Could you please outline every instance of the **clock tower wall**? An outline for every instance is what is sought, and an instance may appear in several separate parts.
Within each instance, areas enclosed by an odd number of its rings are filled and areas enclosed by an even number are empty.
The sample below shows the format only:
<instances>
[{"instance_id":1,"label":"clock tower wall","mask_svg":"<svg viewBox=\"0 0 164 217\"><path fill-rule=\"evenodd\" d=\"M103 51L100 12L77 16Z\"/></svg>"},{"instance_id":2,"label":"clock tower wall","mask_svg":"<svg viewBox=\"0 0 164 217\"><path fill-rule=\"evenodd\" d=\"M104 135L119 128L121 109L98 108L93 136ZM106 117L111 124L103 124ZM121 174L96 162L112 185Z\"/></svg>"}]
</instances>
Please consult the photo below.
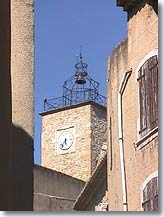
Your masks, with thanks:
<instances>
[{"instance_id":1,"label":"clock tower wall","mask_svg":"<svg viewBox=\"0 0 164 217\"><path fill-rule=\"evenodd\" d=\"M88 101L87 103L80 103L76 105L68 106L63 108L41 113L42 119L42 124L41 147L41 165L48 168L64 173L71 176L82 180L87 181L91 173L91 156L92 158L91 152L92 134L91 130L93 126L91 126L91 116L92 106ZM70 132L73 136L73 142L70 148L66 150L59 149L58 139L63 132Z\"/></svg>"},{"instance_id":2,"label":"clock tower wall","mask_svg":"<svg viewBox=\"0 0 164 217\"><path fill-rule=\"evenodd\" d=\"M96 103L94 103L91 108L91 133L92 131L91 140L91 144L92 142L91 149L91 168L92 172L95 170L96 166L103 156L105 155L107 147L107 112L106 107L100 105Z\"/></svg>"}]
</instances>

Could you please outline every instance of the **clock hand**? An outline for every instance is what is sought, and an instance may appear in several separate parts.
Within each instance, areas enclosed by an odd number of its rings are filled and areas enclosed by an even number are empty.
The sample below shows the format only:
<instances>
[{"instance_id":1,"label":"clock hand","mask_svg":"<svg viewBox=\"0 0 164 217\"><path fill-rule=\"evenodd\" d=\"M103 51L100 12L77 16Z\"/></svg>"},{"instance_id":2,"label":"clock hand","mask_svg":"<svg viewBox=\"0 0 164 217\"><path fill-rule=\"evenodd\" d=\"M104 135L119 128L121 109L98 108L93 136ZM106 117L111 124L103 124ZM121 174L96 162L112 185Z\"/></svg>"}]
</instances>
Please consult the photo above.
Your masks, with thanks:
<instances>
[{"instance_id":1,"label":"clock hand","mask_svg":"<svg viewBox=\"0 0 164 217\"><path fill-rule=\"evenodd\" d=\"M64 145L63 144L62 142L60 145L62 149Z\"/></svg>"},{"instance_id":2,"label":"clock hand","mask_svg":"<svg viewBox=\"0 0 164 217\"><path fill-rule=\"evenodd\" d=\"M65 138L63 143L60 144L60 145L63 149L64 145L68 144L67 143L66 140L68 139Z\"/></svg>"},{"instance_id":3,"label":"clock hand","mask_svg":"<svg viewBox=\"0 0 164 217\"><path fill-rule=\"evenodd\" d=\"M67 143L67 139L65 137L64 143L66 144Z\"/></svg>"}]
</instances>

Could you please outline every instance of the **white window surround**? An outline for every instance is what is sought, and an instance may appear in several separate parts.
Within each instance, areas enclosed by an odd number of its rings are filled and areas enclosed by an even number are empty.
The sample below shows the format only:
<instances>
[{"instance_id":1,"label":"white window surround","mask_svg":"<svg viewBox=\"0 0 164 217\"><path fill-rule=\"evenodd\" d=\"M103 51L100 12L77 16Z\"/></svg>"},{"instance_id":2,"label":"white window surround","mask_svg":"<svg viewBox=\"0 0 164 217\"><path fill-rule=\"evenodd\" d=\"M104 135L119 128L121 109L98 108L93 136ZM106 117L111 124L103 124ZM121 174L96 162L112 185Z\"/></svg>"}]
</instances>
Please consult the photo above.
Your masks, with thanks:
<instances>
[{"instance_id":1,"label":"white window surround","mask_svg":"<svg viewBox=\"0 0 164 217\"><path fill-rule=\"evenodd\" d=\"M138 78L138 73L143 64L149 59L154 56L157 55L158 58L158 49L154 49L151 51L141 60L136 69L135 72L136 82Z\"/></svg>"},{"instance_id":2,"label":"white window surround","mask_svg":"<svg viewBox=\"0 0 164 217\"><path fill-rule=\"evenodd\" d=\"M147 184L150 180L156 177L158 177L158 171L154 171L156 172L151 173L145 180L142 185L140 189L141 199L141 211L143 211L142 202L143 204L143 191Z\"/></svg>"},{"instance_id":3,"label":"white window surround","mask_svg":"<svg viewBox=\"0 0 164 217\"><path fill-rule=\"evenodd\" d=\"M146 54L144 58L140 61L135 71L135 78L137 85L138 83L139 73L138 73L143 64L149 59L154 56L157 55L158 58L158 50L157 48L152 50L147 54ZM141 143L143 136L141 137L140 133L139 135L140 129L140 116L139 117L138 115L137 122L137 139L136 146L138 146L137 144ZM138 114L139 115L140 115L140 109L139 102L138 104L138 108L137 106ZM139 88L137 88L137 97L139 100ZM146 134L144 137L146 138ZM153 129L152 132L154 131Z\"/></svg>"}]
</instances>

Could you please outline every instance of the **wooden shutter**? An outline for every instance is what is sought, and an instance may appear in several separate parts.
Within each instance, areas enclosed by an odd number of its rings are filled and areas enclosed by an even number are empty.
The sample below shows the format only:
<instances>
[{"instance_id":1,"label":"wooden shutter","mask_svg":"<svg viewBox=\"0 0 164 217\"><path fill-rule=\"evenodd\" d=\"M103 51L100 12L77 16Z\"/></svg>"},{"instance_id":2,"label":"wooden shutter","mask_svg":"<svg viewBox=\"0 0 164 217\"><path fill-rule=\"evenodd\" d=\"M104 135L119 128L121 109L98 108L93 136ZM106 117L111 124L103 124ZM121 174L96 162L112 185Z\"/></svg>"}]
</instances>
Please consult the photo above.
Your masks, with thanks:
<instances>
[{"instance_id":1,"label":"wooden shutter","mask_svg":"<svg viewBox=\"0 0 164 217\"><path fill-rule=\"evenodd\" d=\"M146 94L145 79L145 74L143 68L144 67L141 67L139 73L139 88L140 104L140 132L143 132L147 127L147 120L146 116L147 118L146 111Z\"/></svg>"},{"instance_id":2,"label":"wooden shutter","mask_svg":"<svg viewBox=\"0 0 164 217\"><path fill-rule=\"evenodd\" d=\"M157 194L154 198L153 203L153 210L157 210L158 208L158 196Z\"/></svg>"},{"instance_id":3,"label":"wooden shutter","mask_svg":"<svg viewBox=\"0 0 164 217\"><path fill-rule=\"evenodd\" d=\"M153 56L153 57L149 59L149 66L150 82L150 129L151 129L155 128L158 124L158 63L157 56Z\"/></svg>"},{"instance_id":4,"label":"wooden shutter","mask_svg":"<svg viewBox=\"0 0 164 217\"><path fill-rule=\"evenodd\" d=\"M147 133L158 125L158 63L157 56L153 56L143 64L139 71L139 77L138 79L139 83L139 87L140 107L140 133L141 133L146 130Z\"/></svg>"},{"instance_id":5,"label":"wooden shutter","mask_svg":"<svg viewBox=\"0 0 164 217\"><path fill-rule=\"evenodd\" d=\"M158 206L158 179L157 177L153 177L155 178L151 179L145 187L143 191L143 201L142 206L145 212L146 211L150 211L157 210Z\"/></svg>"}]
</instances>

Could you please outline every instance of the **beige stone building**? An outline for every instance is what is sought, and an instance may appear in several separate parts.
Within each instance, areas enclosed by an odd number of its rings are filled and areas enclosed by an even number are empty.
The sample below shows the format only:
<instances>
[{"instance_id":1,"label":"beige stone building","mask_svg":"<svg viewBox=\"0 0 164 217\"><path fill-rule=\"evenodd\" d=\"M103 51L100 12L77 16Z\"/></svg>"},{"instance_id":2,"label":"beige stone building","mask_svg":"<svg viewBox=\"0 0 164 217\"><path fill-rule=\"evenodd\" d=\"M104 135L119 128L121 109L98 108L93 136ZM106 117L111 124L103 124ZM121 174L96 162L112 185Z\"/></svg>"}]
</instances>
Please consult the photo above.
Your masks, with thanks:
<instances>
[{"instance_id":1,"label":"beige stone building","mask_svg":"<svg viewBox=\"0 0 164 217\"><path fill-rule=\"evenodd\" d=\"M108 60L108 71L107 75L108 83L108 107L107 111L108 125L108 181L109 211L144 211L156 210L158 206L158 1L145 0L141 1L135 0L117 0L117 6L121 6L127 12L128 18L128 36L116 46Z\"/></svg>"},{"instance_id":2,"label":"beige stone building","mask_svg":"<svg viewBox=\"0 0 164 217\"><path fill-rule=\"evenodd\" d=\"M33 42L33 14L34 10L33 0L0 0L0 53L1 85L0 98L3 106L0 106L1 122L0 121L1 160L0 169L1 173L0 186L0 210L33 210L33 196L35 210L68 210L107 211L143 211L156 210L158 206L158 4L157 0L117 0L117 5L122 7L128 13L128 35L113 51L108 60L107 81L108 81L107 128L106 127L106 108L98 103L92 98L71 105L67 104L61 108L53 109L41 113L43 122L42 139L42 167L33 165L33 65L34 61ZM76 83L85 84L86 72L76 72ZM71 190L76 186L76 191L67 191L68 186ZM106 155L106 143L109 147ZM33 166L35 179L33 181ZM93 96L98 96L96 91ZM105 142L108 135L108 143ZM61 188L64 183L65 189Z\"/></svg>"},{"instance_id":3,"label":"beige stone building","mask_svg":"<svg viewBox=\"0 0 164 217\"><path fill-rule=\"evenodd\" d=\"M86 183L83 189L77 198L74 205L74 209L78 210L113 211L143 211L156 210L158 206L158 100L158 5L157 1L146 0L142 1L132 0L133 1L117 0L117 5L122 7L128 13L128 35L113 51L108 61L108 71L107 75L108 85L108 113L107 117L108 127L108 157L103 155L102 160L97 164L105 140L104 133L105 114L102 107L92 102L82 103L44 112L42 114L42 165L67 175L84 180ZM108 178L108 193L107 190L106 175ZM79 82L83 83L83 79L79 78ZM97 190L92 191L93 187ZM70 143L66 143L69 139Z\"/></svg>"},{"instance_id":4,"label":"beige stone building","mask_svg":"<svg viewBox=\"0 0 164 217\"><path fill-rule=\"evenodd\" d=\"M1 146L0 157L1 161L0 168L1 173L0 186L0 210L33 210L33 93L34 49L33 40L34 36L33 32L33 0L28 0L24 1L20 0L1 0L0 3L0 74L0 98L1 102L0 111L1 116L0 127L0 136Z\"/></svg>"},{"instance_id":5,"label":"beige stone building","mask_svg":"<svg viewBox=\"0 0 164 217\"><path fill-rule=\"evenodd\" d=\"M41 113L42 119L42 132L41 139L42 137L41 156L41 165L48 168L64 173L71 176L82 180L87 181L93 172L96 167L101 149L101 147L106 145L106 107L100 105L91 101L86 102L82 102L74 105L48 111L43 112ZM60 147L60 139L64 135L68 135L68 139L72 139L72 143L70 147L65 149Z\"/></svg>"}]
</instances>

